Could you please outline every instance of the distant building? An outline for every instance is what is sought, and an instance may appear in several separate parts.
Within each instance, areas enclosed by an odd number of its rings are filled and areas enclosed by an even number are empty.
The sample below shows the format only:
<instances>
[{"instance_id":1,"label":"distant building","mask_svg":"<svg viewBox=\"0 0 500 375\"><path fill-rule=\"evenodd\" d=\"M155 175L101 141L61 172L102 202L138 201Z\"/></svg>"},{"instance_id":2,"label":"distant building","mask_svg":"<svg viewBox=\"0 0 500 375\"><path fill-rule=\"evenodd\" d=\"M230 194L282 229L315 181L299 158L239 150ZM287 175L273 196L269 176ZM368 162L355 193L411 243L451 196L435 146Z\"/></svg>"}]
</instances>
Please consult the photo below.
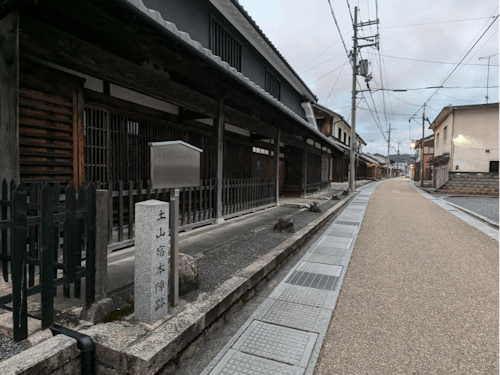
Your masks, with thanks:
<instances>
[{"instance_id":1,"label":"distant building","mask_svg":"<svg viewBox=\"0 0 500 375\"><path fill-rule=\"evenodd\" d=\"M433 186L443 191L455 192L498 193L499 149L499 103L473 105L453 106L444 107L429 128L434 131L435 141L434 157L428 160L434 167L433 179Z\"/></svg>"},{"instance_id":2,"label":"distant building","mask_svg":"<svg viewBox=\"0 0 500 375\"><path fill-rule=\"evenodd\" d=\"M432 172L431 165L428 160L434 156L434 134L424 137L423 164L424 180L432 180ZM421 149L422 139L415 141L415 150L417 150L416 168L414 175L414 181L420 181L421 168L422 147Z\"/></svg>"}]
</instances>

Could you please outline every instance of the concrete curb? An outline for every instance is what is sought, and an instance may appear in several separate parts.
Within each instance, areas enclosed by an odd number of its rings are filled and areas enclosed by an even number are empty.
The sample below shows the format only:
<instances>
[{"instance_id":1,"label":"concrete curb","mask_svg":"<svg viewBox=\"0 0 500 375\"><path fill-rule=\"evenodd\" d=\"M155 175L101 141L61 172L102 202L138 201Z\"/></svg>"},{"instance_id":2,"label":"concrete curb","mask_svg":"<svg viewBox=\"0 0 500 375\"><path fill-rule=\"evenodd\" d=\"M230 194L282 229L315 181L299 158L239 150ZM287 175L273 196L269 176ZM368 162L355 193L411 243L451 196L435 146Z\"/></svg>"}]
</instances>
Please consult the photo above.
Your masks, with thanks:
<instances>
[{"instance_id":1,"label":"concrete curb","mask_svg":"<svg viewBox=\"0 0 500 375\"><path fill-rule=\"evenodd\" d=\"M498 229L499 228L499 224L495 222L494 222L487 218L483 216L465 208L451 202L447 201L443 198L438 198L441 200L447 204L448 204L458 209L485 222L497 228Z\"/></svg>"},{"instance_id":2,"label":"concrete curb","mask_svg":"<svg viewBox=\"0 0 500 375\"><path fill-rule=\"evenodd\" d=\"M92 336L96 344L96 353L97 365L113 369L123 374L154 374L189 346L204 339L204 332L211 329L214 324L237 302L249 294L253 288L267 277L272 276L274 271L287 257L293 253L327 221L349 202L357 194L350 194L347 198L341 201L248 267L238 272L220 286L211 294L203 296L178 315L153 327L135 326L136 327L125 326L118 322L97 325L89 328L83 332Z\"/></svg>"}]
</instances>

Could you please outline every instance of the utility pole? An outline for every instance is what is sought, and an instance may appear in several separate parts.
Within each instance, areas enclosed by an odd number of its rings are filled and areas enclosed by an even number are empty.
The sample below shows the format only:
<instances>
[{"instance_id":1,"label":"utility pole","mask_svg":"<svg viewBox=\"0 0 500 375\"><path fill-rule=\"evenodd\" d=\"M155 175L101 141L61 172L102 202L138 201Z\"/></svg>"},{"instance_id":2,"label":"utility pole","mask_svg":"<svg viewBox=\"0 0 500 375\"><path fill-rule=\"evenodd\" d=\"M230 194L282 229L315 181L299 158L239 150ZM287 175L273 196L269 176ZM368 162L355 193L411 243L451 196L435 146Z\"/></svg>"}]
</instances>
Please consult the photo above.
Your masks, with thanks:
<instances>
[{"instance_id":1,"label":"utility pole","mask_svg":"<svg viewBox=\"0 0 500 375\"><path fill-rule=\"evenodd\" d=\"M399 148L400 150L400 142L398 142L398 153L397 164L396 169L399 170L400 153Z\"/></svg>"},{"instance_id":2,"label":"utility pole","mask_svg":"<svg viewBox=\"0 0 500 375\"><path fill-rule=\"evenodd\" d=\"M349 184L349 191L356 191L356 171L355 167L356 155L356 134L355 130L356 122L356 97L357 93L356 88L356 78L358 74L364 75L367 83L372 78L368 76L367 70L361 74L358 72L357 57L358 50L365 47L374 46L378 49L379 47L378 38L379 34L369 37L360 37L359 39L362 39L374 42L372 43L358 46L358 37L357 32L359 27L363 27L378 24L380 20L357 23L358 8L355 6L354 11L353 32L354 30L353 43L353 50L351 51L352 65L352 94L351 125L350 165Z\"/></svg>"},{"instance_id":3,"label":"utility pole","mask_svg":"<svg viewBox=\"0 0 500 375\"><path fill-rule=\"evenodd\" d=\"M499 54L498 53L493 55L483 57L479 57L479 60L488 59L487 84L487 91L486 100L486 104L488 104L489 95L488 97L489 91L489 75L490 59L495 56Z\"/></svg>"},{"instance_id":4,"label":"utility pole","mask_svg":"<svg viewBox=\"0 0 500 375\"><path fill-rule=\"evenodd\" d=\"M354 34L353 40L352 61L352 87L351 120L351 128L350 161L349 188L352 192L356 190L355 181L356 181L355 158L355 154L356 134L355 130L356 120L356 97L357 93L356 88L357 66L357 22L357 7L355 7L354 14L354 22L353 26Z\"/></svg>"},{"instance_id":5,"label":"utility pole","mask_svg":"<svg viewBox=\"0 0 500 375\"><path fill-rule=\"evenodd\" d=\"M389 130L387 131L388 135L388 153L387 157L388 173L388 178L390 178L390 140L391 130L397 130L391 128L391 124L389 124Z\"/></svg>"},{"instance_id":6,"label":"utility pole","mask_svg":"<svg viewBox=\"0 0 500 375\"><path fill-rule=\"evenodd\" d=\"M391 124L389 124L388 137L388 153L387 157L388 173L388 178L390 178L390 140L391 128Z\"/></svg>"},{"instance_id":7,"label":"utility pole","mask_svg":"<svg viewBox=\"0 0 500 375\"><path fill-rule=\"evenodd\" d=\"M424 139L425 119L425 108L426 104L424 103L423 107L422 124L422 131L421 150L421 163L420 161L421 167L421 187L425 186L424 185Z\"/></svg>"}]
</instances>

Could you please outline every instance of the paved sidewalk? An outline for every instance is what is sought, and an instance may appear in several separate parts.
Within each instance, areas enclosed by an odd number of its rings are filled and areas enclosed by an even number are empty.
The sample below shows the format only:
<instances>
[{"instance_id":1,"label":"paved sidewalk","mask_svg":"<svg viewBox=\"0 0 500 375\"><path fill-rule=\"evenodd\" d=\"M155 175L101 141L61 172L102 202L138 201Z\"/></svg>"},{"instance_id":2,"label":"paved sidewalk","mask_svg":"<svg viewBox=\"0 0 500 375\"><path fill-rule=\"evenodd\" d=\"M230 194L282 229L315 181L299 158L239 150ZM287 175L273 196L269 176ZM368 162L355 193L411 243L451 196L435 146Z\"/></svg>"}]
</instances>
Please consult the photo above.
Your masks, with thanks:
<instances>
[{"instance_id":1,"label":"paved sidewalk","mask_svg":"<svg viewBox=\"0 0 500 375\"><path fill-rule=\"evenodd\" d=\"M315 371L315 375L338 374L498 374L498 325L499 321L498 308L498 241L464 221L454 212L442 209L411 187L408 181L395 179L379 185L371 197L354 249L353 254Z\"/></svg>"},{"instance_id":2,"label":"paved sidewalk","mask_svg":"<svg viewBox=\"0 0 500 375\"><path fill-rule=\"evenodd\" d=\"M358 233L370 195L377 183L368 186L360 191L326 231L311 247L283 280L215 357L201 375L230 374L234 375L245 374L312 374L325 336L352 251L352 247Z\"/></svg>"}]
</instances>

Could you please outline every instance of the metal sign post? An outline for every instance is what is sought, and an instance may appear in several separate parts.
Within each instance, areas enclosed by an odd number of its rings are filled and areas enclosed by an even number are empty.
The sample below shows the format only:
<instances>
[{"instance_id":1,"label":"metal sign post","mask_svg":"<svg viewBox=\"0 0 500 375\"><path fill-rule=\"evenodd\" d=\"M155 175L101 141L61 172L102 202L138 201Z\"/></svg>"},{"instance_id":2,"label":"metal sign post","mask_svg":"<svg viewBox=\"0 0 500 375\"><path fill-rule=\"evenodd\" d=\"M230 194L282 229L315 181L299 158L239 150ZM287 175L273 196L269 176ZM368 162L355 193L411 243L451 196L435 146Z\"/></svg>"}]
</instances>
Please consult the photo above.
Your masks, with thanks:
<instances>
[{"instance_id":1,"label":"metal sign post","mask_svg":"<svg viewBox=\"0 0 500 375\"><path fill-rule=\"evenodd\" d=\"M153 188L157 189L170 188L170 234L171 238L170 261L170 279L169 296L170 304L174 307L178 305L179 297L179 188L184 187L200 186L200 155L202 150L190 144L180 141L168 141L164 142L152 142L148 144L151 146L151 176Z\"/></svg>"},{"instance_id":2,"label":"metal sign post","mask_svg":"<svg viewBox=\"0 0 500 375\"><path fill-rule=\"evenodd\" d=\"M179 189L171 188L170 191L170 232L171 236L170 277L170 300L171 306L175 307L178 305L179 293L179 220Z\"/></svg>"}]
</instances>

